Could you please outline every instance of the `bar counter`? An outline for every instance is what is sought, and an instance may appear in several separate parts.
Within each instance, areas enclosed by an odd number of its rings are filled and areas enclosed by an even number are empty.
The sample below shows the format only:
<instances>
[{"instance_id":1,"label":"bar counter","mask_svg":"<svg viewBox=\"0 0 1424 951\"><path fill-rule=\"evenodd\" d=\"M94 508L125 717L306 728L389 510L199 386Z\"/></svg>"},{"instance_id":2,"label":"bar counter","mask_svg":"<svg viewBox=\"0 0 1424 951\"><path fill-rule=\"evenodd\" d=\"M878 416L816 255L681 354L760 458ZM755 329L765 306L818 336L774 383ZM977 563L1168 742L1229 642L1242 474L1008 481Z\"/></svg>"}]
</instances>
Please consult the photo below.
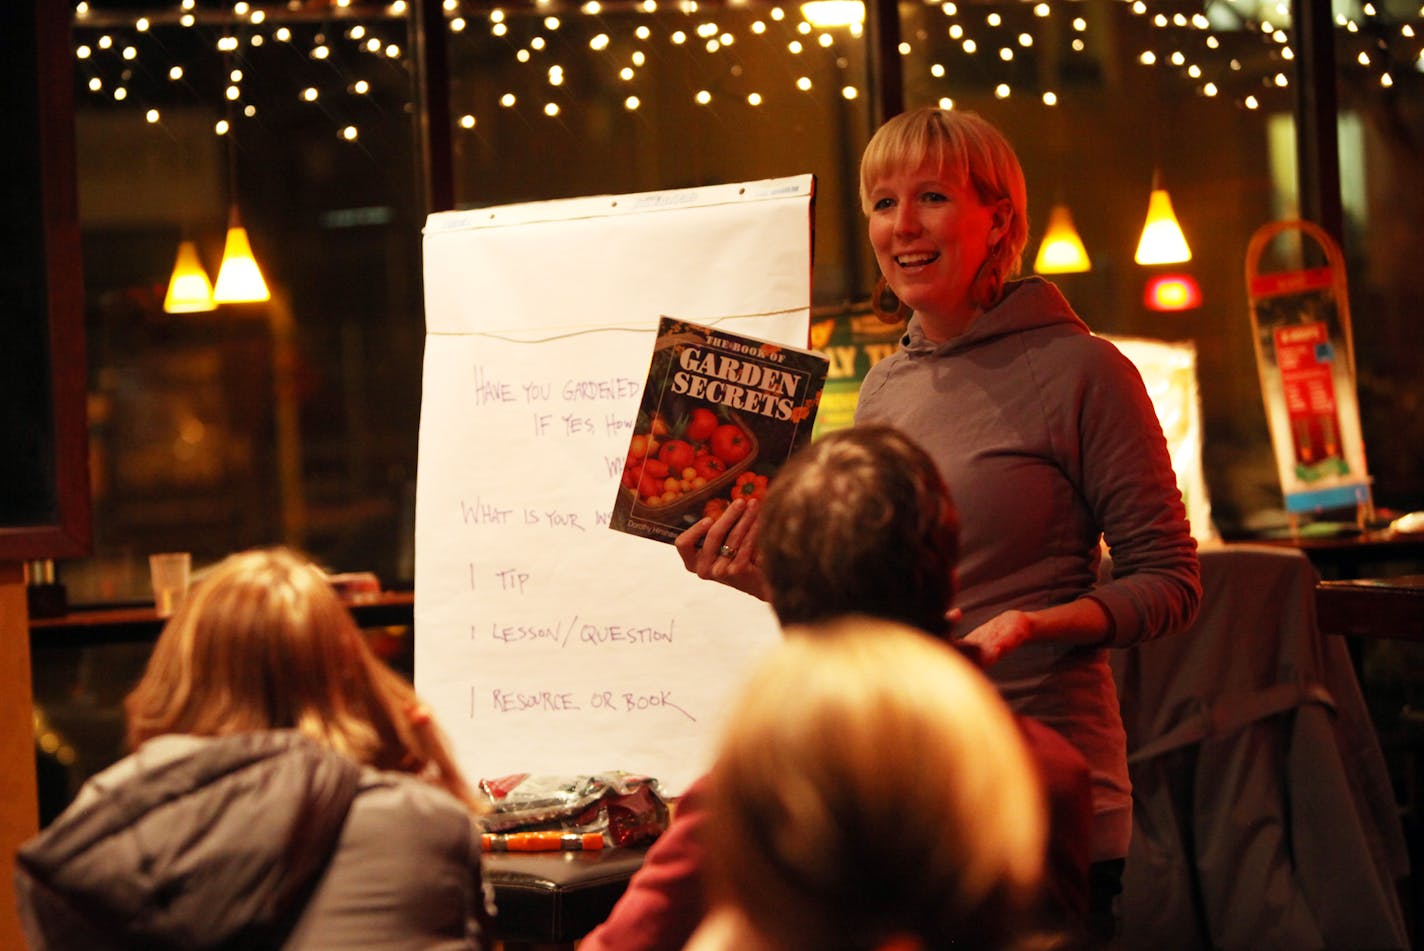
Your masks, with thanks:
<instances>
[{"instance_id":1,"label":"bar counter","mask_svg":"<svg viewBox=\"0 0 1424 951\"><path fill-rule=\"evenodd\" d=\"M29 619L31 650L129 643L150 643L156 640L166 620L158 616L152 603L132 603L88 608L80 606L61 616ZM413 624L413 591L385 591L371 598L347 604L358 626L367 628Z\"/></svg>"}]
</instances>

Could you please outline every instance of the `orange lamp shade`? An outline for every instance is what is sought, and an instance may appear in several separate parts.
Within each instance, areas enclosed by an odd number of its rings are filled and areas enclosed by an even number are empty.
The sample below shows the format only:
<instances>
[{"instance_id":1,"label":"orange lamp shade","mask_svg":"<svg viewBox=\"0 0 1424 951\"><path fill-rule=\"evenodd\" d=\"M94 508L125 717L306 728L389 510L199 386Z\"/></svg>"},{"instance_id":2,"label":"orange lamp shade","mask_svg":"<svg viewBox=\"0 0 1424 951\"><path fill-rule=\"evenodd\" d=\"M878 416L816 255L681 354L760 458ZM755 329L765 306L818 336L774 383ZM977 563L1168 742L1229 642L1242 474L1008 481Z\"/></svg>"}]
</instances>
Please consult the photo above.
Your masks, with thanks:
<instances>
[{"instance_id":1,"label":"orange lamp shade","mask_svg":"<svg viewBox=\"0 0 1424 951\"><path fill-rule=\"evenodd\" d=\"M1165 189L1154 187L1149 196L1149 210L1135 256L1136 263L1144 265L1183 263L1191 260L1191 252L1175 214L1169 194Z\"/></svg>"},{"instance_id":2,"label":"orange lamp shade","mask_svg":"<svg viewBox=\"0 0 1424 951\"><path fill-rule=\"evenodd\" d=\"M1056 204L1050 210L1047 228L1035 260L1034 270L1041 274L1075 273L1089 271L1091 266L1084 244L1074 226L1070 211L1066 205Z\"/></svg>"},{"instance_id":3,"label":"orange lamp shade","mask_svg":"<svg viewBox=\"0 0 1424 951\"><path fill-rule=\"evenodd\" d=\"M220 303L262 302L270 299L270 293L252 251L246 229L239 224L234 213L227 235L224 254L214 289L214 299Z\"/></svg>"},{"instance_id":4,"label":"orange lamp shade","mask_svg":"<svg viewBox=\"0 0 1424 951\"><path fill-rule=\"evenodd\" d=\"M165 298L163 307L165 312L174 314L208 312L216 308L212 285L202 265L194 242L190 240L182 240L179 245L174 267Z\"/></svg>"}]
</instances>

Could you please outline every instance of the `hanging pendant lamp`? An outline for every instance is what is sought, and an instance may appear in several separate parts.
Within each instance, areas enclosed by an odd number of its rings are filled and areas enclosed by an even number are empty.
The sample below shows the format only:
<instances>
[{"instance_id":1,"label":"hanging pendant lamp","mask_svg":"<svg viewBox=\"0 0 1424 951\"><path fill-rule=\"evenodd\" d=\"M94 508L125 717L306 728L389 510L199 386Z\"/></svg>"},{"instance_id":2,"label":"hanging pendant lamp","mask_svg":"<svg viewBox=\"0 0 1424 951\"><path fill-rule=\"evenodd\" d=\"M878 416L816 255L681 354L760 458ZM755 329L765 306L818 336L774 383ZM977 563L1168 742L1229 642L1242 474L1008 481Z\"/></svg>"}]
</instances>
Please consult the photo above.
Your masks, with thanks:
<instances>
[{"instance_id":1,"label":"hanging pendant lamp","mask_svg":"<svg viewBox=\"0 0 1424 951\"><path fill-rule=\"evenodd\" d=\"M195 243L190 238L180 241L173 271L164 301L163 308L166 313L177 314L208 312L216 309L211 282L199 259Z\"/></svg>"},{"instance_id":2,"label":"hanging pendant lamp","mask_svg":"<svg viewBox=\"0 0 1424 951\"><path fill-rule=\"evenodd\" d=\"M862 0L808 0L800 6L803 19L814 28L848 27L863 24L865 17L865 6Z\"/></svg>"},{"instance_id":3,"label":"hanging pendant lamp","mask_svg":"<svg viewBox=\"0 0 1424 951\"><path fill-rule=\"evenodd\" d=\"M223 257L212 298L219 303L233 303L264 302L270 300L270 292L252 252L246 229L242 226L237 206L233 204L230 210L229 224Z\"/></svg>"},{"instance_id":4,"label":"hanging pendant lamp","mask_svg":"<svg viewBox=\"0 0 1424 951\"><path fill-rule=\"evenodd\" d=\"M1183 263L1191 260L1191 252L1174 212L1169 194L1161 185L1159 172L1154 170L1148 213L1135 256L1136 263L1144 265Z\"/></svg>"},{"instance_id":5,"label":"hanging pendant lamp","mask_svg":"<svg viewBox=\"0 0 1424 951\"><path fill-rule=\"evenodd\" d=\"M1034 263L1034 271L1044 274L1077 273L1089 271L1091 266L1084 244L1074 226L1070 211L1064 203L1054 204L1049 213L1048 225Z\"/></svg>"}]
</instances>

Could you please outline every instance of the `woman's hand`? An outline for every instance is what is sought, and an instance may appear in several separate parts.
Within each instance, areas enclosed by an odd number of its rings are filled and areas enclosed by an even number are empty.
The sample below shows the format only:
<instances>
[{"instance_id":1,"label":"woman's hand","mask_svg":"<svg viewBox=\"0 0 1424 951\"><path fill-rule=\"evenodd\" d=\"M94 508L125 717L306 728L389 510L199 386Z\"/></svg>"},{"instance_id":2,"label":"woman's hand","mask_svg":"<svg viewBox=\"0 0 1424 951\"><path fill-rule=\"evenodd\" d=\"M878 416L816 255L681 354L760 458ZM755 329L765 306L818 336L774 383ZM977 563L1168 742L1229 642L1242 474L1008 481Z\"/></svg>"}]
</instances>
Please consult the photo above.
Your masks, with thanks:
<instances>
[{"instance_id":1,"label":"woman's hand","mask_svg":"<svg viewBox=\"0 0 1424 951\"><path fill-rule=\"evenodd\" d=\"M678 536L675 545L687 570L704 579L714 580L750 594L762 600L768 600L765 577L756 562L756 538L759 527L759 500L735 499L718 518L704 518Z\"/></svg>"},{"instance_id":2,"label":"woman's hand","mask_svg":"<svg viewBox=\"0 0 1424 951\"><path fill-rule=\"evenodd\" d=\"M1113 623L1102 604L1090 595L1067 603L1031 612L1016 610L1006 611L971 631L963 640L978 647L984 667L991 666L1004 655L1030 641L1053 642L1076 646L1101 647L1111 643L1113 638Z\"/></svg>"},{"instance_id":3,"label":"woman's hand","mask_svg":"<svg viewBox=\"0 0 1424 951\"><path fill-rule=\"evenodd\" d=\"M1033 618L1030 614L1017 610L1009 610L995 617L971 631L963 640L978 649L982 665L987 668L997 662L1001 657L1030 640L1034 632Z\"/></svg>"}]
</instances>

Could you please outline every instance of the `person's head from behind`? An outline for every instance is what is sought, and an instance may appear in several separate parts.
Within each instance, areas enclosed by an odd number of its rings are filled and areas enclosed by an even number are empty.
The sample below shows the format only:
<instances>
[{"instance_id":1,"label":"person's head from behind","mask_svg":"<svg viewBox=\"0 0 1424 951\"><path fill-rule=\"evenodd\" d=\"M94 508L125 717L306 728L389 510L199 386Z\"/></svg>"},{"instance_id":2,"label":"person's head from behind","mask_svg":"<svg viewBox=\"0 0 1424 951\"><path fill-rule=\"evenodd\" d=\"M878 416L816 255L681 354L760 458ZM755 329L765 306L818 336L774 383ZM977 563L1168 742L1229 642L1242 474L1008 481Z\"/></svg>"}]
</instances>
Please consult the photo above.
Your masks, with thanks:
<instances>
[{"instance_id":1,"label":"person's head from behind","mask_svg":"<svg viewBox=\"0 0 1424 951\"><path fill-rule=\"evenodd\" d=\"M429 771L443 785L467 799L468 794L435 727L409 685L371 652L350 614L320 570L293 552L279 548L243 552L224 559L197 583L161 633L140 682L125 700L128 743L135 748L152 737L168 734L218 736L272 729L293 729L363 764L412 772Z\"/></svg>"},{"instance_id":2,"label":"person's head from behind","mask_svg":"<svg viewBox=\"0 0 1424 951\"><path fill-rule=\"evenodd\" d=\"M708 842L713 887L772 948L824 951L871 951L899 938L926 950L954 946L989 948L1007 946L1041 879L1046 821L1041 789L1011 714L991 684L968 661L944 644L894 622L852 617L788 631L786 639L754 671L729 719L710 781Z\"/></svg>"},{"instance_id":3,"label":"person's head from behind","mask_svg":"<svg viewBox=\"0 0 1424 951\"><path fill-rule=\"evenodd\" d=\"M758 562L767 580L771 603L782 625L807 623L855 612L900 621L937 635L947 633L945 614L952 600L958 551L958 519L950 494L934 463L922 448L894 428L866 425L831 432L796 453L776 476L763 504L757 538Z\"/></svg>"},{"instance_id":4,"label":"person's head from behind","mask_svg":"<svg viewBox=\"0 0 1424 951\"><path fill-rule=\"evenodd\" d=\"M900 298L914 310L945 308L967 299L983 309L993 305L1001 296L1003 281L1018 274L1028 235L1027 197L1024 174L1012 146L997 128L973 112L926 107L892 117L877 130L863 152L860 168L860 201L869 218L870 238L885 279Z\"/></svg>"}]
</instances>

